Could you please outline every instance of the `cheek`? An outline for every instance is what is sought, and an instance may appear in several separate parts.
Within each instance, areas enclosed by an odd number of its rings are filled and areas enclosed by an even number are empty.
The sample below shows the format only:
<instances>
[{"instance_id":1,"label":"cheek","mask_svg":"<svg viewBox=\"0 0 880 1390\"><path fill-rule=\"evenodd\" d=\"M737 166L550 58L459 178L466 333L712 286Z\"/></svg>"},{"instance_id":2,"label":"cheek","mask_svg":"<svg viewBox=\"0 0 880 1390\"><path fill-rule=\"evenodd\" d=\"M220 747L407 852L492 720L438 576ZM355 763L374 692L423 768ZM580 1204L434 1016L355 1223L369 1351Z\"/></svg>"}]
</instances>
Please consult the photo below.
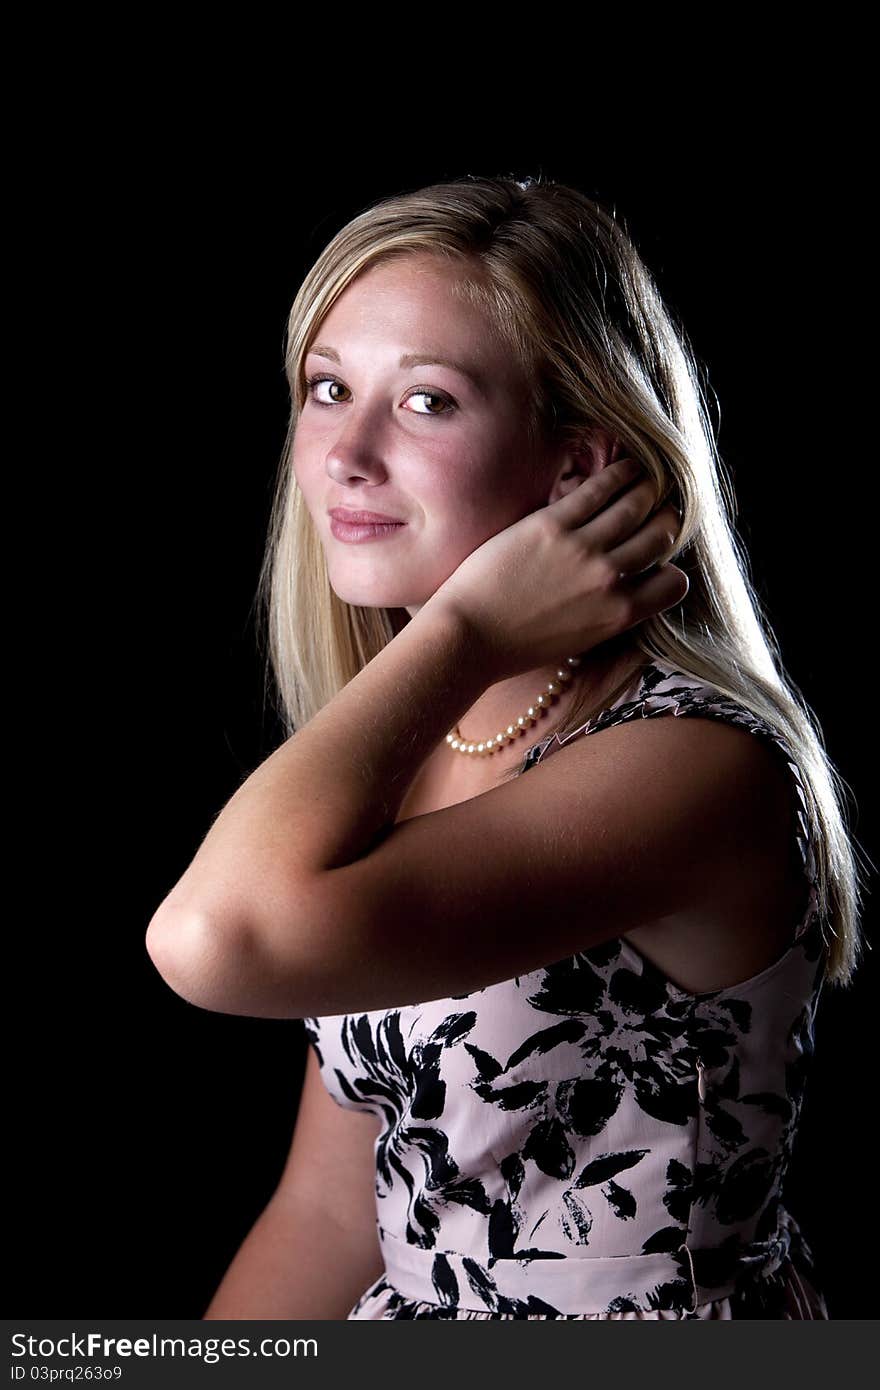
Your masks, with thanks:
<instances>
[{"instance_id":1,"label":"cheek","mask_svg":"<svg viewBox=\"0 0 880 1390\"><path fill-rule=\"evenodd\" d=\"M319 474L320 470L314 461L314 456L311 460L308 448L303 445L298 450L295 446L291 456L290 463L293 476L307 503L315 497L319 482Z\"/></svg>"},{"instance_id":2,"label":"cheek","mask_svg":"<svg viewBox=\"0 0 880 1390\"><path fill-rule=\"evenodd\" d=\"M535 489L530 477L527 459L512 457L515 441L509 449L499 448L483 451L450 450L443 458L435 458L430 469L421 471L418 486L418 498L425 515L427 526L442 547L467 554L478 545L533 511L536 505Z\"/></svg>"},{"instance_id":3,"label":"cheek","mask_svg":"<svg viewBox=\"0 0 880 1390\"><path fill-rule=\"evenodd\" d=\"M517 457L513 449L502 448L456 472L456 484L463 506L488 519L497 518L499 525L510 524L513 519L521 516L535 506L535 490L527 460Z\"/></svg>"},{"instance_id":4,"label":"cheek","mask_svg":"<svg viewBox=\"0 0 880 1390\"><path fill-rule=\"evenodd\" d=\"M467 553L496 530L501 523L497 520L502 510L502 495L491 479L475 469L449 469L419 488L418 498L428 531L442 548Z\"/></svg>"},{"instance_id":5,"label":"cheek","mask_svg":"<svg viewBox=\"0 0 880 1390\"><path fill-rule=\"evenodd\" d=\"M498 498L509 483L509 466L503 451L488 447L474 447L472 442L459 442L455 445L435 450L429 458L421 460L417 472L419 493L432 505L458 507L464 512L485 508Z\"/></svg>"}]
</instances>

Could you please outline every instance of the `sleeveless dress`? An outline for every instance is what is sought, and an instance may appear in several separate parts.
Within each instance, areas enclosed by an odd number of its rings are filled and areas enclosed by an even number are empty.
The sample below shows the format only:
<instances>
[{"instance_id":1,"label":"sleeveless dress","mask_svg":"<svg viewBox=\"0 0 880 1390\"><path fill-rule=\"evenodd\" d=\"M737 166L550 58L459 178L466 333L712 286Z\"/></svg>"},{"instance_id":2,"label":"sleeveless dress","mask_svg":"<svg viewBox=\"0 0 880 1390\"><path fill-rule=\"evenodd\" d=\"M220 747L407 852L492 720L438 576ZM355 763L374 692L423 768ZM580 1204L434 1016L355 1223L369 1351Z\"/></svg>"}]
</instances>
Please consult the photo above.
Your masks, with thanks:
<instances>
[{"instance_id":1,"label":"sleeveless dress","mask_svg":"<svg viewBox=\"0 0 880 1390\"><path fill-rule=\"evenodd\" d=\"M769 967L738 985L694 994L676 986L622 936L513 979L449 998L388 1009L303 1020L328 1092L338 1105L382 1120L375 1146L377 1229L386 1270L357 1300L346 1319L828 1319L809 1246L781 1198L803 1103L827 948L820 930L816 870L801 776L786 742L774 727L691 675L652 660L615 703L563 741L554 733L528 751L528 768L572 738L636 719L670 715L724 719L765 739L785 757L792 779L792 831L809 888L808 906L785 952Z\"/></svg>"}]
</instances>

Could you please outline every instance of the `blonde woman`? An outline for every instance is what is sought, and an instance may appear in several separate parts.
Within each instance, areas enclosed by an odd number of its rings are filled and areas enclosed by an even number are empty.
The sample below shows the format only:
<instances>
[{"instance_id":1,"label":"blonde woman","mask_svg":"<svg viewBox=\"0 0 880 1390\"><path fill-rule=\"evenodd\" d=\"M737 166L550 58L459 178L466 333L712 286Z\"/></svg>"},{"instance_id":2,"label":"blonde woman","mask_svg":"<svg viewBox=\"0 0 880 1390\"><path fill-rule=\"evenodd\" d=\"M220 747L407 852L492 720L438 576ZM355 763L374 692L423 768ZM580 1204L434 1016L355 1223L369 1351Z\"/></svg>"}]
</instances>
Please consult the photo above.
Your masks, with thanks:
<instances>
[{"instance_id":1,"label":"blonde woman","mask_svg":"<svg viewBox=\"0 0 880 1390\"><path fill-rule=\"evenodd\" d=\"M823 983L845 988L859 963L860 882L838 777L810 711L787 677L732 526L733 498L712 438L693 355L623 227L600 203L547 179L466 178L385 199L342 227L306 276L291 310L285 359L293 402L261 582L272 665L290 737L239 787L148 926L147 950L170 987L200 1007L234 1014L302 1019L310 1047L290 1157L275 1193L218 1288L206 1318L670 1319L827 1318L820 1271L782 1194L813 1050L816 1006Z\"/></svg>"}]
</instances>

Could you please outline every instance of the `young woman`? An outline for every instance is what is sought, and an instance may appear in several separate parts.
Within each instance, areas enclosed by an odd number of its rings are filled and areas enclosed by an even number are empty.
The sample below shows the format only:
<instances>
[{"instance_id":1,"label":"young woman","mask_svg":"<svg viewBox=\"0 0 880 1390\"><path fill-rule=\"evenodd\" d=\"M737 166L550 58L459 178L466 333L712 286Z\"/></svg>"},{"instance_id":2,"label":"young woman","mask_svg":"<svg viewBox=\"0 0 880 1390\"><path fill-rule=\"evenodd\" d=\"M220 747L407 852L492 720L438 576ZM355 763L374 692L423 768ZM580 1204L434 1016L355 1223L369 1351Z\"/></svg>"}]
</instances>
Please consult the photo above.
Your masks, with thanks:
<instances>
[{"instance_id":1,"label":"young woman","mask_svg":"<svg viewBox=\"0 0 880 1390\"><path fill-rule=\"evenodd\" d=\"M625 231L599 203L552 181L466 178L384 200L336 234L303 282L290 315L286 358L293 403L263 575L271 658L290 737L237 790L148 927L147 949L169 986L200 1007L249 1016L303 1018L310 1048L289 1164L205 1315L210 1318L827 1318L808 1246L781 1199L813 1048L815 1010L823 982L847 986L859 961L859 878L836 774L808 708L787 679L728 515L732 499L706 416L693 357Z\"/></svg>"}]
</instances>

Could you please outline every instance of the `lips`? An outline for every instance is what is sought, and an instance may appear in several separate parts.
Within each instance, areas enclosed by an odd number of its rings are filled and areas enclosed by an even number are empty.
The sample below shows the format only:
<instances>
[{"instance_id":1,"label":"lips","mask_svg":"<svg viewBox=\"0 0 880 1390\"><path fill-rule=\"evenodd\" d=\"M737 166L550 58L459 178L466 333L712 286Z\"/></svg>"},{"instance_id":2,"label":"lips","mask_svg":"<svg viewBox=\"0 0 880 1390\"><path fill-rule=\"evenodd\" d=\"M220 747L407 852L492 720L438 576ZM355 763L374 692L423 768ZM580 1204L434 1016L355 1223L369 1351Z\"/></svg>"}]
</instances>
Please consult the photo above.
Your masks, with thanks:
<instances>
[{"instance_id":1,"label":"lips","mask_svg":"<svg viewBox=\"0 0 880 1390\"><path fill-rule=\"evenodd\" d=\"M365 510L351 510L344 508L338 507L330 509L328 514L333 518L348 525L369 524L380 524L385 525L394 524L401 525L405 524L404 520L387 515Z\"/></svg>"}]
</instances>

